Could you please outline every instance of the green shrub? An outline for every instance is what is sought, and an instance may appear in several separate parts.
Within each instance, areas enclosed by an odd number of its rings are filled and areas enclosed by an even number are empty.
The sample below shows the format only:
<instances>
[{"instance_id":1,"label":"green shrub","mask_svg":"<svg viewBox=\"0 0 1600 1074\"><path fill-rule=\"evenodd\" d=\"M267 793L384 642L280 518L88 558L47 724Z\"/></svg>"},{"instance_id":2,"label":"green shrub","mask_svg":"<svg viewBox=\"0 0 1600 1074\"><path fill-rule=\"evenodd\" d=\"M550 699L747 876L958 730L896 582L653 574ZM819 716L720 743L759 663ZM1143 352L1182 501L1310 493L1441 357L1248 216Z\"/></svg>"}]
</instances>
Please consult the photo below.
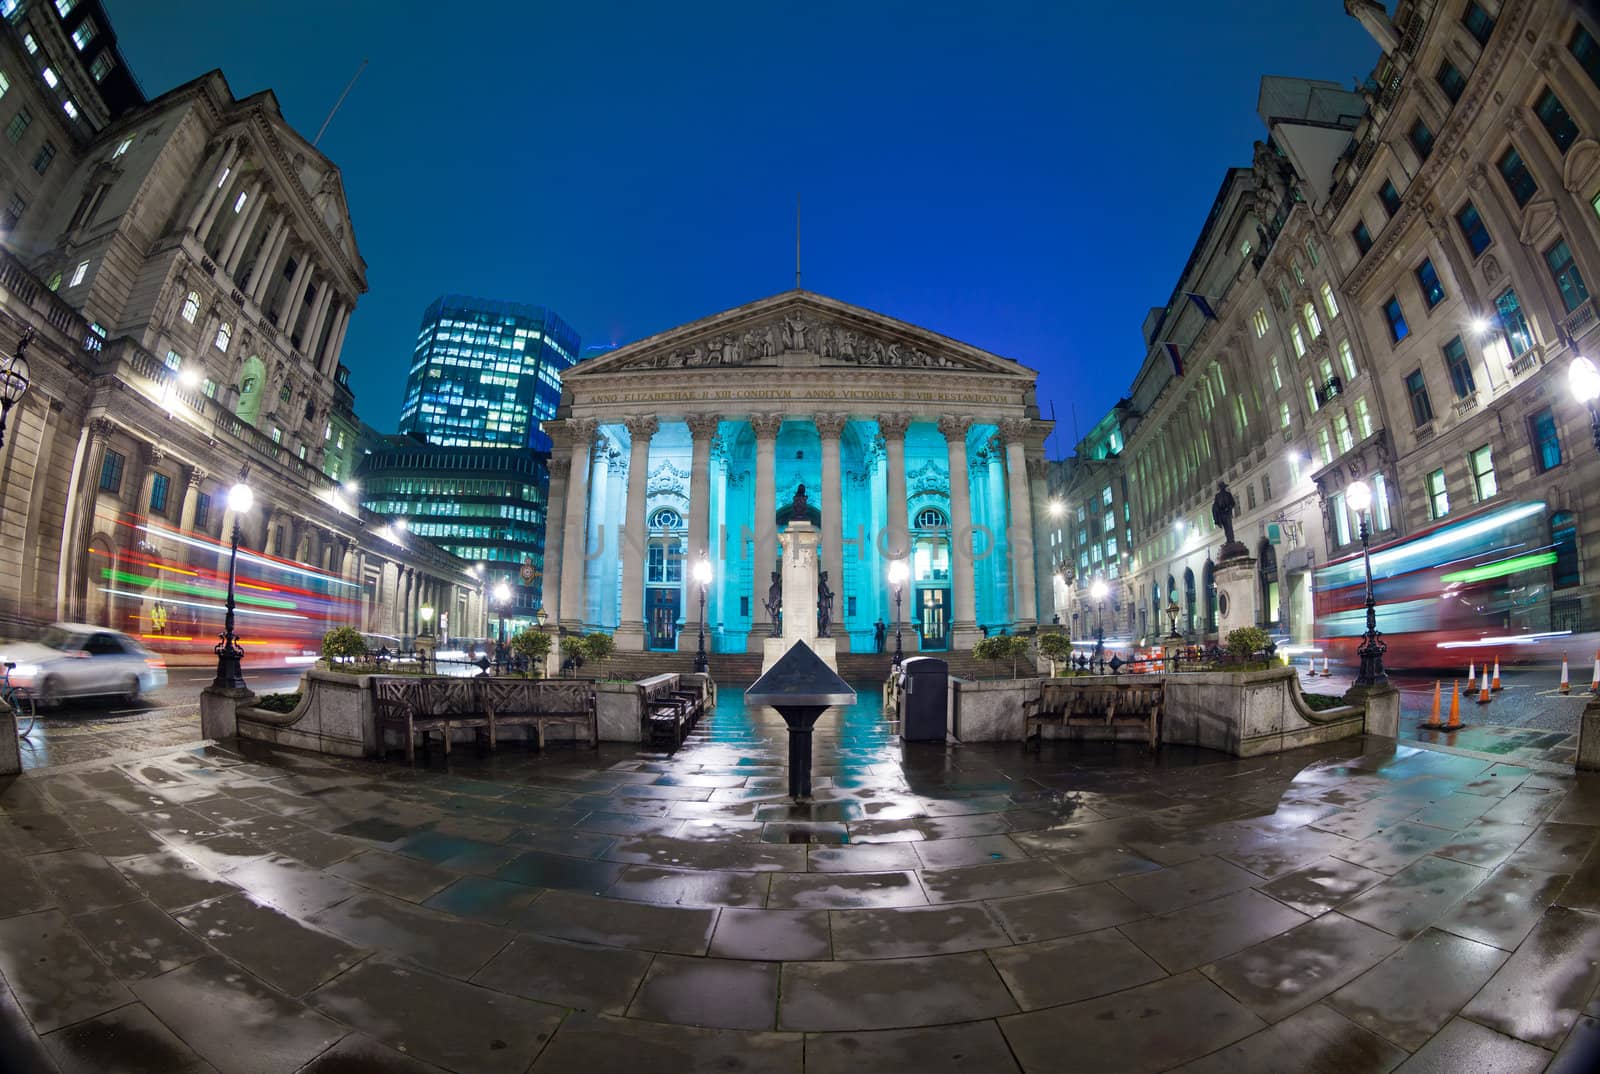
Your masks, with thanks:
<instances>
[{"instance_id":1,"label":"green shrub","mask_svg":"<svg viewBox=\"0 0 1600 1074\"><path fill-rule=\"evenodd\" d=\"M302 694L298 692L272 693L260 696L255 703L255 707L277 713L289 713L299 704Z\"/></svg>"},{"instance_id":2,"label":"green shrub","mask_svg":"<svg viewBox=\"0 0 1600 1074\"><path fill-rule=\"evenodd\" d=\"M611 635L600 631L594 631L582 637L582 651L587 659L595 662L603 670L606 659L611 656L614 651L614 643ZM597 678L601 676L597 672Z\"/></svg>"},{"instance_id":3,"label":"green shrub","mask_svg":"<svg viewBox=\"0 0 1600 1074\"><path fill-rule=\"evenodd\" d=\"M1306 693L1302 695L1307 707L1314 711L1322 711L1343 706L1348 702L1341 696L1330 695L1315 693Z\"/></svg>"},{"instance_id":4,"label":"green shrub","mask_svg":"<svg viewBox=\"0 0 1600 1074\"><path fill-rule=\"evenodd\" d=\"M323 637L321 647L321 656L332 664L344 661L363 659L369 654L365 642L359 631L352 627L342 626L329 631Z\"/></svg>"},{"instance_id":5,"label":"green shrub","mask_svg":"<svg viewBox=\"0 0 1600 1074\"><path fill-rule=\"evenodd\" d=\"M1031 639L1023 635L1006 635L1002 634L983 638L974 646L973 654L976 658L1000 663L1008 659L1012 662L1013 677L1016 677L1018 659L1026 657L1031 649Z\"/></svg>"},{"instance_id":6,"label":"green shrub","mask_svg":"<svg viewBox=\"0 0 1600 1074\"><path fill-rule=\"evenodd\" d=\"M1238 628L1229 632L1226 639L1226 647L1230 654L1241 660L1247 660L1254 654L1267 648L1271 643L1270 637L1263 628L1251 626Z\"/></svg>"},{"instance_id":7,"label":"green shrub","mask_svg":"<svg viewBox=\"0 0 1600 1074\"><path fill-rule=\"evenodd\" d=\"M525 628L512 635L509 644L513 653L528 660L530 666L529 673L531 677L541 677L544 663L552 647L552 639L549 634L537 629Z\"/></svg>"},{"instance_id":8,"label":"green shrub","mask_svg":"<svg viewBox=\"0 0 1600 1074\"><path fill-rule=\"evenodd\" d=\"M1036 642L1039 655L1051 661L1053 673L1057 663L1070 664L1072 653L1072 645L1070 637L1065 631L1043 633L1039 635Z\"/></svg>"}]
</instances>

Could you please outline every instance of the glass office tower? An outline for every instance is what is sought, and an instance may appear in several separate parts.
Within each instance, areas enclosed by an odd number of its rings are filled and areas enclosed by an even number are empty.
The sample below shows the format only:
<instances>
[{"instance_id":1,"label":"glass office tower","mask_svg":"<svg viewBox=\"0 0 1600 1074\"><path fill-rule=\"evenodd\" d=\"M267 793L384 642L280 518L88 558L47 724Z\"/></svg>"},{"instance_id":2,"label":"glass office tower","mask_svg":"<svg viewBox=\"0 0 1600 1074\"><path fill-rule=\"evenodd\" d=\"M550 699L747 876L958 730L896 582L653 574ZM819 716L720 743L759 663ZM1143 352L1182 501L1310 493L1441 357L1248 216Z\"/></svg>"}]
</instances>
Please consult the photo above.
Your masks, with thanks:
<instances>
[{"instance_id":1,"label":"glass office tower","mask_svg":"<svg viewBox=\"0 0 1600 1074\"><path fill-rule=\"evenodd\" d=\"M400 433L417 435L436 446L475 448L492 447L550 449L549 439L538 429L538 421L553 418L560 398L560 373L579 359L581 343L577 334L551 310L516 303L447 295L436 300L424 314L408 378L399 426Z\"/></svg>"}]
</instances>

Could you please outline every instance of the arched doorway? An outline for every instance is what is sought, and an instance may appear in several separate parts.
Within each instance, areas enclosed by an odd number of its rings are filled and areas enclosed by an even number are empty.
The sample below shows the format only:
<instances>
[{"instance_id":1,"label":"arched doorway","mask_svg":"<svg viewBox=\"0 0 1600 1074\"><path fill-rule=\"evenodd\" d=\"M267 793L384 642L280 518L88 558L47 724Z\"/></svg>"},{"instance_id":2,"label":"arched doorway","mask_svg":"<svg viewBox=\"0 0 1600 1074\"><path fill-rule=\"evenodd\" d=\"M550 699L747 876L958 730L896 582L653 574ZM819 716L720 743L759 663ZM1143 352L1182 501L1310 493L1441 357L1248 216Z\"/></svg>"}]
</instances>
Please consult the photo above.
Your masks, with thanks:
<instances>
[{"instance_id":1,"label":"arched doorway","mask_svg":"<svg viewBox=\"0 0 1600 1074\"><path fill-rule=\"evenodd\" d=\"M678 623L681 614L685 521L679 511L672 507L660 507L649 518L650 534L646 566L646 612L647 646L654 650L672 650L676 648Z\"/></svg>"},{"instance_id":2,"label":"arched doorway","mask_svg":"<svg viewBox=\"0 0 1600 1074\"><path fill-rule=\"evenodd\" d=\"M1166 589L1166 604L1163 609L1163 613L1166 614L1166 609L1175 606L1178 601L1178 591L1176 581L1170 573L1167 578ZM1176 614L1166 616L1170 625L1169 629L1176 633Z\"/></svg>"},{"instance_id":3,"label":"arched doorway","mask_svg":"<svg viewBox=\"0 0 1600 1074\"><path fill-rule=\"evenodd\" d=\"M922 650L943 650L949 647L951 598L949 519L941 509L936 507L919 508L912 520L912 555L913 609Z\"/></svg>"},{"instance_id":4,"label":"arched doorway","mask_svg":"<svg viewBox=\"0 0 1600 1074\"><path fill-rule=\"evenodd\" d=\"M1206 633L1213 634L1217 632L1217 592L1214 576L1215 572L1214 563L1208 558L1204 563L1201 580L1204 593L1204 629Z\"/></svg>"},{"instance_id":5,"label":"arched doorway","mask_svg":"<svg viewBox=\"0 0 1600 1074\"><path fill-rule=\"evenodd\" d=\"M1280 624L1281 608L1281 593L1278 568L1274 546L1270 541L1263 539L1258 548L1258 572L1261 600L1261 622L1270 625Z\"/></svg>"},{"instance_id":6,"label":"arched doorway","mask_svg":"<svg viewBox=\"0 0 1600 1074\"><path fill-rule=\"evenodd\" d=\"M263 394L265 390L265 366L258 356L252 355L241 364L239 378L239 398L236 410L236 414L241 420L254 427L259 421Z\"/></svg>"},{"instance_id":7,"label":"arched doorway","mask_svg":"<svg viewBox=\"0 0 1600 1074\"><path fill-rule=\"evenodd\" d=\"M1196 580L1192 568L1186 568L1184 572L1184 601L1185 631L1186 635L1191 635L1195 632L1196 612Z\"/></svg>"}]
</instances>

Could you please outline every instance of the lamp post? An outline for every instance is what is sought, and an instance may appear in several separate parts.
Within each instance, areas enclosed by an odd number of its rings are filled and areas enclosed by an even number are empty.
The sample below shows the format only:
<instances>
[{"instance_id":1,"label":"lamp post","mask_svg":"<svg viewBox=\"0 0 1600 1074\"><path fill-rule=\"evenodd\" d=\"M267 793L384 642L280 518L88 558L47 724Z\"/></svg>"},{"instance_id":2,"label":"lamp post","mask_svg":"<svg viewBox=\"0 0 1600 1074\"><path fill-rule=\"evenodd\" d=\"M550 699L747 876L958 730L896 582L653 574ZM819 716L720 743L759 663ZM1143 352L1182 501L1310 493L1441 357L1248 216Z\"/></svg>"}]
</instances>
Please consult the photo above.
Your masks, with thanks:
<instances>
[{"instance_id":1,"label":"lamp post","mask_svg":"<svg viewBox=\"0 0 1600 1074\"><path fill-rule=\"evenodd\" d=\"M424 636L432 636L432 624L434 616L434 608L430 605L422 605L419 610L419 617L422 623Z\"/></svg>"},{"instance_id":2,"label":"lamp post","mask_svg":"<svg viewBox=\"0 0 1600 1074\"><path fill-rule=\"evenodd\" d=\"M242 651L235 633L235 600L236 570L240 530L239 517L250 511L253 505L253 490L245 483L250 466L247 462L241 469L238 482L227 493L227 507L233 514L230 542L231 546L225 609L224 630L219 643L214 649L218 659L216 676L212 685L214 689L247 689L242 673Z\"/></svg>"},{"instance_id":3,"label":"lamp post","mask_svg":"<svg viewBox=\"0 0 1600 1074\"><path fill-rule=\"evenodd\" d=\"M1366 631L1358 651L1360 666L1354 685L1370 687L1388 681L1381 660L1387 647L1376 628L1375 604L1370 551L1371 530L1369 520L1373 492L1365 482L1358 481L1348 487L1346 500L1358 515L1366 582Z\"/></svg>"},{"instance_id":4,"label":"lamp post","mask_svg":"<svg viewBox=\"0 0 1600 1074\"><path fill-rule=\"evenodd\" d=\"M1094 654L1094 662L1098 670L1104 672L1104 635L1103 626L1104 602L1109 591L1109 587L1103 578L1098 578L1092 583L1090 593L1096 603L1097 613L1096 640Z\"/></svg>"},{"instance_id":5,"label":"lamp post","mask_svg":"<svg viewBox=\"0 0 1600 1074\"><path fill-rule=\"evenodd\" d=\"M506 607L512 597L511 589L508 583L501 581L494 586L493 593L494 604L498 610L498 621L495 654L495 662L497 666L503 663L502 656L506 642L505 627Z\"/></svg>"},{"instance_id":6,"label":"lamp post","mask_svg":"<svg viewBox=\"0 0 1600 1074\"><path fill-rule=\"evenodd\" d=\"M903 590L909 571L905 560L896 559L891 563L888 572L888 578L894 594L895 606L895 646L892 664L897 670L901 665L903 658L901 613Z\"/></svg>"},{"instance_id":7,"label":"lamp post","mask_svg":"<svg viewBox=\"0 0 1600 1074\"><path fill-rule=\"evenodd\" d=\"M1576 400L1585 405L1590 415L1593 438L1596 449L1600 451L1600 368L1590 359L1581 355L1573 358L1569 366L1569 387Z\"/></svg>"},{"instance_id":8,"label":"lamp post","mask_svg":"<svg viewBox=\"0 0 1600 1074\"><path fill-rule=\"evenodd\" d=\"M0 361L0 447L4 442L5 420L13 406L17 404L30 386L31 369L25 353L34 337L34 329L29 325L21 334L13 356Z\"/></svg>"},{"instance_id":9,"label":"lamp post","mask_svg":"<svg viewBox=\"0 0 1600 1074\"><path fill-rule=\"evenodd\" d=\"M693 577L699 585L699 608L698 645L694 668L696 673L709 673L709 664L705 636L705 613L707 589L712 578L712 566L703 551L693 568Z\"/></svg>"}]
</instances>

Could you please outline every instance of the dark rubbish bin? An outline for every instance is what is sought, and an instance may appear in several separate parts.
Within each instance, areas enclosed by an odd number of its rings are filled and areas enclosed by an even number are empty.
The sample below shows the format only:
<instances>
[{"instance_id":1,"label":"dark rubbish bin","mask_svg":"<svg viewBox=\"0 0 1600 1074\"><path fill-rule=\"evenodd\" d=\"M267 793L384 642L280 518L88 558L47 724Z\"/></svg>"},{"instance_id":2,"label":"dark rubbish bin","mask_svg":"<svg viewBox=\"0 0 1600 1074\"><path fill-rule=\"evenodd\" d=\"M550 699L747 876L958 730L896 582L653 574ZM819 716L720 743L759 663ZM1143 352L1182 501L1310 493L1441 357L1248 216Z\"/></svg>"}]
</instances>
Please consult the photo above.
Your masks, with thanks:
<instances>
[{"instance_id":1,"label":"dark rubbish bin","mask_svg":"<svg viewBox=\"0 0 1600 1074\"><path fill-rule=\"evenodd\" d=\"M900 689L901 706L902 738L909 741L945 741L947 733L948 664L944 660L932 657L910 657L902 662Z\"/></svg>"}]
</instances>

